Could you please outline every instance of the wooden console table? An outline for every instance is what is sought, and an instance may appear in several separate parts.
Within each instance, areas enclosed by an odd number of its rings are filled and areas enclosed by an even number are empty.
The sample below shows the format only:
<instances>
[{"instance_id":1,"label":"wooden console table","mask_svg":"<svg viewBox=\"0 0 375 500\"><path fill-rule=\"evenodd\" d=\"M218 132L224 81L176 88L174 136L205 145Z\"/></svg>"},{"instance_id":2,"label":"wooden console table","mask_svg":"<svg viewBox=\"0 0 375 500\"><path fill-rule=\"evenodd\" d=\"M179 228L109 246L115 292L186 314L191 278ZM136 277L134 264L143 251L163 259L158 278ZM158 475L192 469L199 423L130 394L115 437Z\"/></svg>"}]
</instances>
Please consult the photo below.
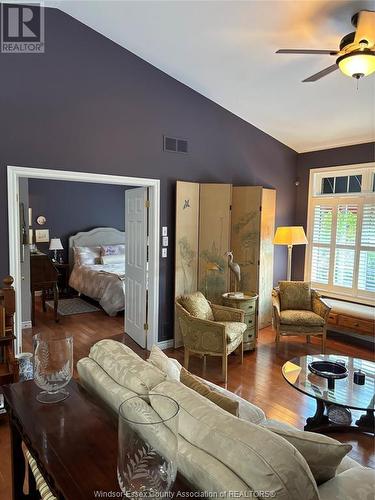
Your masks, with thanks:
<instances>
[{"instance_id":1,"label":"wooden console table","mask_svg":"<svg viewBox=\"0 0 375 500\"><path fill-rule=\"evenodd\" d=\"M21 446L23 440L36 462L38 467L51 491L58 499L71 500L84 500L95 498L95 491L116 492L111 496L121 497L116 471L117 465L117 416L110 412L99 399L91 395L72 379L67 388L70 395L65 401L55 404L45 405L36 401L36 395L40 391L32 380L3 387L5 400L10 420L13 481L13 500L38 498L34 481L30 481L30 495L24 495L23 489L25 462ZM179 473L172 491L192 492L191 488ZM29 478L33 477L29 470Z\"/></svg>"}]
</instances>

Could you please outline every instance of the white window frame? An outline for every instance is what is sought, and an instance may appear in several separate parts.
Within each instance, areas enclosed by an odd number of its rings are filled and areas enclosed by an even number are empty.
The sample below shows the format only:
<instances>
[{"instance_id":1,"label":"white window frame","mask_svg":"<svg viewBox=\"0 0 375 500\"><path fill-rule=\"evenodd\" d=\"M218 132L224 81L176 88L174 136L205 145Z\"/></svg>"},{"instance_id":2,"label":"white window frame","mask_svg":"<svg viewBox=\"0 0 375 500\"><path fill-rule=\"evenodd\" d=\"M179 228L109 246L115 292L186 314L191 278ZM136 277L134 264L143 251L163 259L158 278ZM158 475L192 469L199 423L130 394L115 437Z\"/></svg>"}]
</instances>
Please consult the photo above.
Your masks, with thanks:
<instances>
[{"instance_id":1,"label":"white window frame","mask_svg":"<svg viewBox=\"0 0 375 500\"><path fill-rule=\"evenodd\" d=\"M375 194L372 190L373 186L375 171L375 163L371 163L314 169L310 169L308 204L307 227L307 238L309 242L306 248L305 259L305 268L304 279L311 282L313 224L314 210L317 205L323 205L336 207L333 218L332 225L331 244L329 245L331 257L329 271L329 284L325 285L321 283L312 282L312 286L326 295L335 298L345 299L365 304L373 305L375 297L375 293L357 289L360 248L362 251L370 250L374 251L374 247L367 247L360 245L360 233L362 226L363 205L369 203L373 203L375 199ZM346 247L356 249L353 277L353 287L349 288L334 286L333 284L334 258L336 246L336 235L337 205L352 204L358 205L357 228L356 247L348 246ZM325 194L321 194L322 178L327 177L348 176L351 175L362 175L361 192L355 193ZM327 247L327 245L321 244L313 244L317 246ZM338 244L339 247L345 247L345 245Z\"/></svg>"}]
</instances>

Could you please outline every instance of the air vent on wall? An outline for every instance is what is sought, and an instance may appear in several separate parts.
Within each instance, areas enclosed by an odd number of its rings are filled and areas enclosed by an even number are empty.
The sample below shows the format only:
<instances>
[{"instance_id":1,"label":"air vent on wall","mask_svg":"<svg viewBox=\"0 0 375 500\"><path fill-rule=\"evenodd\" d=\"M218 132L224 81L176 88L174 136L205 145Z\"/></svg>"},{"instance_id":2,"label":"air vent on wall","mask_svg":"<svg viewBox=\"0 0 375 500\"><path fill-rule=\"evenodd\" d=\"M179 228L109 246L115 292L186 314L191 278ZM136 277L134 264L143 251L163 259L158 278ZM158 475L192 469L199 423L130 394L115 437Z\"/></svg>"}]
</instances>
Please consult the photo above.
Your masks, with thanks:
<instances>
[{"instance_id":1,"label":"air vent on wall","mask_svg":"<svg viewBox=\"0 0 375 500\"><path fill-rule=\"evenodd\" d=\"M163 150L168 152L183 153L188 153L188 141L185 139L177 138L173 137L163 136Z\"/></svg>"}]
</instances>

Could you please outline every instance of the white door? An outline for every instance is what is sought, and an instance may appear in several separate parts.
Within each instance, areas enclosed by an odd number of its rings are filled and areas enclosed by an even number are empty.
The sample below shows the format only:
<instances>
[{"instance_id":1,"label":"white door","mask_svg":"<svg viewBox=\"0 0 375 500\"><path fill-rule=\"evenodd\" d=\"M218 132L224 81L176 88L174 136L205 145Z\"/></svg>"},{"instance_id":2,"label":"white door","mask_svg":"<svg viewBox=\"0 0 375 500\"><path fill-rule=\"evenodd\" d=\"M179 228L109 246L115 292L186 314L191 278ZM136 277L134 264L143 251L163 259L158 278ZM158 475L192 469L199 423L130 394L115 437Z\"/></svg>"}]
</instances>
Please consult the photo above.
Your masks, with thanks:
<instances>
[{"instance_id":1,"label":"white door","mask_svg":"<svg viewBox=\"0 0 375 500\"><path fill-rule=\"evenodd\" d=\"M126 240L125 293L125 332L138 344L145 349L146 345L146 338L147 330L144 329L147 322L147 239L147 188L140 188L130 189L125 191L125 234Z\"/></svg>"}]
</instances>

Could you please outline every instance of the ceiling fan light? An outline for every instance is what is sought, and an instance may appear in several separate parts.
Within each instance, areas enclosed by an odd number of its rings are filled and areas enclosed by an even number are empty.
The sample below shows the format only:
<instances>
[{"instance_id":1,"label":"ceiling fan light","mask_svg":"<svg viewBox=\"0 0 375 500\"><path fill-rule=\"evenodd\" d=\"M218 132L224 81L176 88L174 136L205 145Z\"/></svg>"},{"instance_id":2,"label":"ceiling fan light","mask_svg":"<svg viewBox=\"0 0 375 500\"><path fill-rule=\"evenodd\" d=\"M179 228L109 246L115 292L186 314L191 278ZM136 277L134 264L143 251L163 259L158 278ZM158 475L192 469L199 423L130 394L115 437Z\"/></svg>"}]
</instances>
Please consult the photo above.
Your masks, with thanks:
<instances>
[{"instance_id":1,"label":"ceiling fan light","mask_svg":"<svg viewBox=\"0 0 375 500\"><path fill-rule=\"evenodd\" d=\"M357 52L348 54L342 56L337 59L337 63L340 69L345 75L356 78L360 78L369 75L375 71L375 53L361 51Z\"/></svg>"}]
</instances>

